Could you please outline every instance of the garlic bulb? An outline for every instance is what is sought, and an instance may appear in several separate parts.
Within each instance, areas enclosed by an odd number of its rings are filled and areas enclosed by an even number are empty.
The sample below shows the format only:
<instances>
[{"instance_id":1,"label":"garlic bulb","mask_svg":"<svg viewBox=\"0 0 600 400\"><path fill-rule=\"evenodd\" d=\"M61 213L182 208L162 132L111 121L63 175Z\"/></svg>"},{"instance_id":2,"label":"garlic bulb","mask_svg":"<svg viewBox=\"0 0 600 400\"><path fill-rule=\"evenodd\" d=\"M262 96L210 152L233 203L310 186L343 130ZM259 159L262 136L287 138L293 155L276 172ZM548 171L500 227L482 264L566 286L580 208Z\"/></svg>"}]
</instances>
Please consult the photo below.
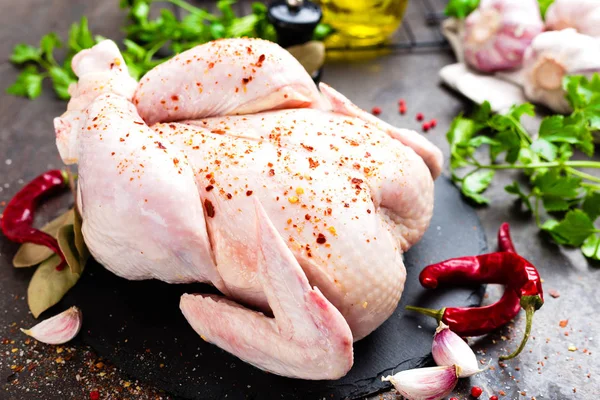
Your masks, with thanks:
<instances>
[{"instance_id":1,"label":"garlic bulb","mask_svg":"<svg viewBox=\"0 0 600 400\"><path fill-rule=\"evenodd\" d=\"M481 371L478 366L477 360L473 351L467 343L459 336L450 330L449 327L442 322L440 324L436 331L432 345L432 355L437 365L442 366L451 366L456 365L460 367L459 378L469 377Z\"/></svg>"},{"instance_id":2,"label":"garlic bulb","mask_svg":"<svg viewBox=\"0 0 600 400\"><path fill-rule=\"evenodd\" d=\"M600 40L578 33L573 29L566 29L561 31L550 31L542 33L535 38L525 55L523 66L523 84L526 97L531 101L543 104L557 112L567 113L571 111L562 86L562 80L567 75L583 75L590 77L596 72L600 72Z\"/></svg>"},{"instance_id":3,"label":"garlic bulb","mask_svg":"<svg viewBox=\"0 0 600 400\"><path fill-rule=\"evenodd\" d=\"M595 37L600 37L600 1L596 0L555 0L547 10L545 18L546 28L549 30L560 30L568 28L575 28L579 33Z\"/></svg>"},{"instance_id":4,"label":"garlic bulb","mask_svg":"<svg viewBox=\"0 0 600 400\"><path fill-rule=\"evenodd\" d=\"M458 381L458 376L460 372L460 367L454 366L443 366L439 367L420 368L403 371L391 376L382 377L382 381L387 381L391 382L399 393L408 400L437 400L442 399L452 392Z\"/></svg>"},{"instance_id":5,"label":"garlic bulb","mask_svg":"<svg viewBox=\"0 0 600 400\"><path fill-rule=\"evenodd\" d=\"M72 307L55 316L41 322L29 329L21 329L22 332L43 343L50 344L62 344L67 342L74 338L78 333L82 324L82 312L76 307Z\"/></svg>"},{"instance_id":6,"label":"garlic bulb","mask_svg":"<svg viewBox=\"0 0 600 400\"><path fill-rule=\"evenodd\" d=\"M492 72L519 67L522 63L523 55L535 36L542 32L543 25L537 0L482 0L478 9L471 13L466 20L463 40L464 44L464 56L467 63L475 69L485 72Z\"/></svg>"}]
</instances>

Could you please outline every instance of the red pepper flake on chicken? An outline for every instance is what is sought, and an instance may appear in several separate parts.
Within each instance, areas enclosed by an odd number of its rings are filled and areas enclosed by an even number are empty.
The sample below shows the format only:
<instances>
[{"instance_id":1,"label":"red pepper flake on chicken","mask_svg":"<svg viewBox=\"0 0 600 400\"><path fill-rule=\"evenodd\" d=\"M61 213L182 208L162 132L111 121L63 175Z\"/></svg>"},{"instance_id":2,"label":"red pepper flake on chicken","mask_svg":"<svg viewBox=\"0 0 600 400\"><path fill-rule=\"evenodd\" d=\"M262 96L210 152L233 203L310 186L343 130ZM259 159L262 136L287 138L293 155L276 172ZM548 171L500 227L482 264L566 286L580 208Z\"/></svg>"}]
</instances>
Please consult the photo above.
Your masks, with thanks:
<instances>
[{"instance_id":1,"label":"red pepper flake on chicken","mask_svg":"<svg viewBox=\"0 0 600 400\"><path fill-rule=\"evenodd\" d=\"M307 379L336 379L346 374L353 364L353 342L367 336L393 314L402 293L406 274L401 254L420 239L429 224L433 208L433 179L439 175L442 162L441 151L416 132L393 127L361 109L326 84L319 91L301 65L286 51L274 43L255 39L224 39L193 48L154 68L137 83L128 75L126 65L113 41L105 41L76 55L71 64L80 81L71 90L72 97L66 113L55 119L57 145L65 163L79 163L78 203L83 217L83 235L93 256L113 273L128 279L159 279L170 283L205 282L214 285L223 295L187 294L181 297L180 310L201 337L261 369L285 376ZM261 309L273 318L244 306Z\"/></svg>"}]
</instances>

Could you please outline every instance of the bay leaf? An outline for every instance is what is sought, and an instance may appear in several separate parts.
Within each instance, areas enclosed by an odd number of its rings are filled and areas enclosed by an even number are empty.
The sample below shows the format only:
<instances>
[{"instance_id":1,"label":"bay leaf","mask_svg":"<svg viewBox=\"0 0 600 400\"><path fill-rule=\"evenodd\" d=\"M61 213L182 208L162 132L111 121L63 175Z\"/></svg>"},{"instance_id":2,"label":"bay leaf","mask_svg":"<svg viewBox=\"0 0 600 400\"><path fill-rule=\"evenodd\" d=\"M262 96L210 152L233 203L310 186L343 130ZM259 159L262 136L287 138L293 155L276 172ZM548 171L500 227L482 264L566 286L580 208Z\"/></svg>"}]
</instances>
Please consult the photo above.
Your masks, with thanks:
<instances>
[{"instance_id":1,"label":"bay leaf","mask_svg":"<svg viewBox=\"0 0 600 400\"><path fill-rule=\"evenodd\" d=\"M75 206L74 211L74 224L73 222L74 230L74 234L75 246L78 252L79 256L79 260L82 267L82 270L89 258L90 254L84 239L82 232L82 219L81 215Z\"/></svg>"},{"instance_id":2,"label":"bay leaf","mask_svg":"<svg viewBox=\"0 0 600 400\"><path fill-rule=\"evenodd\" d=\"M300 45L292 46L286 49L299 61L310 75L312 75L323 66L325 59L325 45L320 41L310 41Z\"/></svg>"},{"instance_id":3,"label":"bay leaf","mask_svg":"<svg viewBox=\"0 0 600 400\"><path fill-rule=\"evenodd\" d=\"M20 246L13 259L13 266L17 268L30 267L39 264L50 257L54 253L49 248L39 245L31 243L25 243ZM59 230L64 224L72 224L74 216L72 209L62 214L42 227L40 230L56 238Z\"/></svg>"},{"instance_id":4,"label":"bay leaf","mask_svg":"<svg viewBox=\"0 0 600 400\"><path fill-rule=\"evenodd\" d=\"M80 277L80 274L72 273L69 268L64 268L60 271L55 268L60 264L61 260L58 255L52 255L49 259L45 260L36 270L29 284L27 298L29 308L35 318L36 318L44 311L59 302L71 287L73 287Z\"/></svg>"},{"instance_id":5,"label":"bay leaf","mask_svg":"<svg viewBox=\"0 0 600 400\"><path fill-rule=\"evenodd\" d=\"M58 243L61 250L69 267L70 272L76 274L80 274L82 271L82 267L80 263L80 257L77 249L75 244L75 240L74 225L72 224L62 226L59 230L57 238Z\"/></svg>"}]
</instances>

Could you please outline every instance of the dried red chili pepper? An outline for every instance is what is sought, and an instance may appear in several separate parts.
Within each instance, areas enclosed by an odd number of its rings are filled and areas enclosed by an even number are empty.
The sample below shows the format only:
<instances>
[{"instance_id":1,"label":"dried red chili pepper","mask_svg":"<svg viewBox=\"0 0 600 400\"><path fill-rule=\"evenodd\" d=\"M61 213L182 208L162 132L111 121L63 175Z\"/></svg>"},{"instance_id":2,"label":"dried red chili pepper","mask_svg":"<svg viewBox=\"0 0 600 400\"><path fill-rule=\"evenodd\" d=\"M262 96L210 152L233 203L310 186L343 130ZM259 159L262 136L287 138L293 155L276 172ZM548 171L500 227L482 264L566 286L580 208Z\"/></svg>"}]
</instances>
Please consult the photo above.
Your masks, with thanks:
<instances>
[{"instance_id":1,"label":"dried red chili pepper","mask_svg":"<svg viewBox=\"0 0 600 400\"><path fill-rule=\"evenodd\" d=\"M510 235L510 229L509 224L505 222L500 227L498 231L498 247L500 251L504 251L516 253L516 248L515 250L514 244Z\"/></svg>"},{"instance_id":2,"label":"dried red chili pepper","mask_svg":"<svg viewBox=\"0 0 600 400\"><path fill-rule=\"evenodd\" d=\"M509 359L518 355L525 345L529 336L534 312L543 305L543 291L539 274L537 270L531 263L514 252L505 251L477 256L455 258L428 266L420 273L420 283L427 288L436 288L439 284L484 283L496 283L505 285L505 293L499 301L489 306L473 308L444 308L437 310L408 306L406 309L423 313L447 324L456 333L463 336L476 336L485 334L506 324L518 314L521 306L526 312L526 325L525 336L517 350L508 356L499 357L503 359ZM514 250L507 226L501 227L503 241L500 247Z\"/></svg>"},{"instance_id":3,"label":"dried red chili pepper","mask_svg":"<svg viewBox=\"0 0 600 400\"><path fill-rule=\"evenodd\" d=\"M55 238L44 232L32 227L36 207L38 202L41 198L54 192L59 189L67 186L69 180L66 172L59 170L50 170L35 178L21 189L10 201L4 210L1 225L3 234L11 241L19 243L32 243L48 247L55 253L60 256L63 261L59 267L64 267L64 257Z\"/></svg>"}]
</instances>

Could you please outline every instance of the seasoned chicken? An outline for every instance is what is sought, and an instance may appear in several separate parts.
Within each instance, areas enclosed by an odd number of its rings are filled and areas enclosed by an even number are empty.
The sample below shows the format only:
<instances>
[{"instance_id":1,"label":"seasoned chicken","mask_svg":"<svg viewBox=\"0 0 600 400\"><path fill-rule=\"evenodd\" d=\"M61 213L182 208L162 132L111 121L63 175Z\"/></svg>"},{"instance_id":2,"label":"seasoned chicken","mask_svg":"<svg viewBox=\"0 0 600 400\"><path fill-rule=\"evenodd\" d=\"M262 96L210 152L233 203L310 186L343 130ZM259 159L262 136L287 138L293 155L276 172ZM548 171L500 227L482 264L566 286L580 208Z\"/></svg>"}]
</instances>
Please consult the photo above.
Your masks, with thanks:
<instances>
[{"instance_id":1,"label":"seasoned chicken","mask_svg":"<svg viewBox=\"0 0 600 400\"><path fill-rule=\"evenodd\" d=\"M321 95L297 61L277 45L263 40L231 39L210 43L185 52L149 72L136 87L115 44L107 40L78 54L72 61L80 82L72 88L68 112L55 119L57 145L65 163L79 163L78 205L83 217L83 235L93 256L115 274L130 279L160 279L169 283L208 282L220 290L224 296L185 294L179 306L187 319L200 336L259 368L281 375L306 379L336 379L346 374L353 364L352 342L367 336L393 313L402 293L406 274L401 254L420 239L429 224L433 208L433 178L441 172L441 151L415 132L394 128L359 109L335 90L322 84Z\"/></svg>"}]
</instances>

